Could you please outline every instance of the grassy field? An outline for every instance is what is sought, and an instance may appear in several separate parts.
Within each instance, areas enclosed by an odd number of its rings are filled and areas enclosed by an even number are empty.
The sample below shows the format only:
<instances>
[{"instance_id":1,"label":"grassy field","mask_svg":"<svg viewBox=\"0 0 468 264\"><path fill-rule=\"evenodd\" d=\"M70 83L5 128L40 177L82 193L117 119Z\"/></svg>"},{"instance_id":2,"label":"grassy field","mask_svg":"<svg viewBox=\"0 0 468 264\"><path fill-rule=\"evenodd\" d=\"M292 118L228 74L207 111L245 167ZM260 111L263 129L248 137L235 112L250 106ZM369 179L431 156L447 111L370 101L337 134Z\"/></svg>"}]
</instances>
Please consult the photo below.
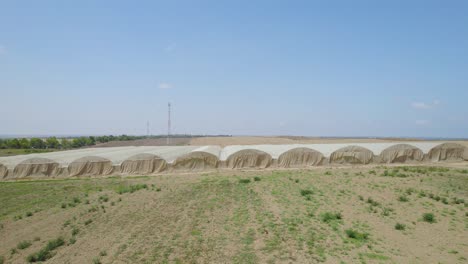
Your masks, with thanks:
<instances>
[{"instance_id":1,"label":"grassy field","mask_svg":"<svg viewBox=\"0 0 468 264\"><path fill-rule=\"evenodd\" d=\"M322 168L311 170L213 173L200 175L170 175L142 177L8 182L0 182L0 263L19 263L45 261L49 263L318 263L466 263L468 256L468 170L451 168L416 167Z\"/></svg>"},{"instance_id":2,"label":"grassy field","mask_svg":"<svg viewBox=\"0 0 468 264\"><path fill-rule=\"evenodd\" d=\"M49 152L60 151L57 149L0 149L0 157L10 156L21 155L36 153L45 153Z\"/></svg>"}]
</instances>

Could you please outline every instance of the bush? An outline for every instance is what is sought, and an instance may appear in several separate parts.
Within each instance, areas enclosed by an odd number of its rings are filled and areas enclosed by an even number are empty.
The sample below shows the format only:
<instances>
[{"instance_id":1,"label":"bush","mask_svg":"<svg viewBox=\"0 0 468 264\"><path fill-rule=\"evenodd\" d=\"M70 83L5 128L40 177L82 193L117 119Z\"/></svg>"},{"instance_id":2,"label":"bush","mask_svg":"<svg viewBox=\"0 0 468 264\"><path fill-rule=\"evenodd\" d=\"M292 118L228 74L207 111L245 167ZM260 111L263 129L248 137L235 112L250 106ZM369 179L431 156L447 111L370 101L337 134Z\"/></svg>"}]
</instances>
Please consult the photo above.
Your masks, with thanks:
<instances>
[{"instance_id":1,"label":"bush","mask_svg":"<svg viewBox=\"0 0 468 264\"><path fill-rule=\"evenodd\" d=\"M379 206L380 204L380 203L374 200L370 197L367 199L367 203L371 204L373 206Z\"/></svg>"},{"instance_id":2,"label":"bush","mask_svg":"<svg viewBox=\"0 0 468 264\"><path fill-rule=\"evenodd\" d=\"M400 196L398 200L401 202L407 202L410 200L405 196Z\"/></svg>"},{"instance_id":3,"label":"bush","mask_svg":"<svg viewBox=\"0 0 468 264\"><path fill-rule=\"evenodd\" d=\"M99 258L95 257L94 259L93 257L93 264L101 264L102 263Z\"/></svg>"},{"instance_id":4,"label":"bush","mask_svg":"<svg viewBox=\"0 0 468 264\"><path fill-rule=\"evenodd\" d=\"M254 181L261 181L261 178L257 176L255 176L254 179Z\"/></svg>"},{"instance_id":5,"label":"bush","mask_svg":"<svg viewBox=\"0 0 468 264\"><path fill-rule=\"evenodd\" d=\"M108 202L109 198L107 195L103 195L99 197L99 201L106 202Z\"/></svg>"},{"instance_id":6,"label":"bush","mask_svg":"<svg viewBox=\"0 0 468 264\"><path fill-rule=\"evenodd\" d=\"M31 246L33 244L29 241L22 241L17 244L17 249L21 249L19 250L25 249Z\"/></svg>"},{"instance_id":7,"label":"bush","mask_svg":"<svg viewBox=\"0 0 468 264\"><path fill-rule=\"evenodd\" d=\"M4 264L5 259L4 258L3 256L0 256L0 264Z\"/></svg>"},{"instance_id":8,"label":"bush","mask_svg":"<svg viewBox=\"0 0 468 264\"><path fill-rule=\"evenodd\" d=\"M66 203L62 203L61 206L61 208L65 209L67 206L67 204Z\"/></svg>"},{"instance_id":9,"label":"bush","mask_svg":"<svg viewBox=\"0 0 468 264\"><path fill-rule=\"evenodd\" d=\"M404 224L398 223L395 225L395 229L398 230L405 230L406 226Z\"/></svg>"},{"instance_id":10,"label":"bush","mask_svg":"<svg viewBox=\"0 0 468 264\"><path fill-rule=\"evenodd\" d=\"M435 218L434 214L432 213L424 213L423 216L423 221L430 223L434 223L436 221Z\"/></svg>"},{"instance_id":11,"label":"bush","mask_svg":"<svg viewBox=\"0 0 468 264\"><path fill-rule=\"evenodd\" d=\"M246 184L251 182L251 180L249 179L241 179L240 178L239 183L243 183Z\"/></svg>"},{"instance_id":12,"label":"bush","mask_svg":"<svg viewBox=\"0 0 468 264\"><path fill-rule=\"evenodd\" d=\"M84 224L87 225L91 224L92 223L92 219L89 219L85 221Z\"/></svg>"},{"instance_id":13,"label":"bush","mask_svg":"<svg viewBox=\"0 0 468 264\"><path fill-rule=\"evenodd\" d=\"M311 190L306 189L302 189L300 192L302 196L308 196L313 194L313 191Z\"/></svg>"},{"instance_id":14,"label":"bush","mask_svg":"<svg viewBox=\"0 0 468 264\"><path fill-rule=\"evenodd\" d=\"M31 212L27 212L26 215L26 217L30 217L34 214Z\"/></svg>"},{"instance_id":15,"label":"bush","mask_svg":"<svg viewBox=\"0 0 468 264\"><path fill-rule=\"evenodd\" d=\"M338 212L339 213L335 213L327 212L321 215L321 217L322 221L327 223L336 220L341 220L342 218L342 214Z\"/></svg>"},{"instance_id":16,"label":"bush","mask_svg":"<svg viewBox=\"0 0 468 264\"><path fill-rule=\"evenodd\" d=\"M36 262L45 261L49 259L53 256L52 251L59 247L64 245L65 243L64 239L60 237L54 240L50 240L45 247L40 250L39 252L32 254L27 257L27 261L30 262Z\"/></svg>"},{"instance_id":17,"label":"bush","mask_svg":"<svg viewBox=\"0 0 468 264\"><path fill-rule=\"evenodd\" d=\"M354 239L360 241L364 241L368 239L369 235L368 233L361 233L355 230L351 229L348 229L344 231L349 238Z\"/></svg>"},{"instance_id":18,"label":"bush","mask_svg":"<svg viewBox=\"0 0 468 264\"><path fill-rule=\"evenodd\" d=\"M72 236L73 236L77 235L80 231L78 228L74 227L73 226L72 232Z\"/></svg>"}]
</instances>

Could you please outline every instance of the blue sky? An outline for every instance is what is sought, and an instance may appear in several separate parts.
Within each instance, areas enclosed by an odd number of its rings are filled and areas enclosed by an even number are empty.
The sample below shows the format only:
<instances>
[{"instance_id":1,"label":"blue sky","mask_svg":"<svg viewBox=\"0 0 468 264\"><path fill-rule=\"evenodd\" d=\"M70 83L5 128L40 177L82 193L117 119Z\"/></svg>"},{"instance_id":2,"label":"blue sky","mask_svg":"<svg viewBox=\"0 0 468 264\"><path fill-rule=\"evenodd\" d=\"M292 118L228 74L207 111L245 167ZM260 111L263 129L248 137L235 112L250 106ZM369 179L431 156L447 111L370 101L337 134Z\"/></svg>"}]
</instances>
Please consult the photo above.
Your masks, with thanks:
<instances>
[{"instance_id":1,"label":"blue sky","mask_svg":"<svg viewBox=\"0 0 468 264\"><path fill-rule=\"evenodd\" d=\"M0 134L145 134L148 120L153 134L165 133L167 120L167 101L173 104L173 132L178 133L255 135L376 136L468 137L468 1L82 1L16 1L0 1Z\"/></svg>"}]
</instances>

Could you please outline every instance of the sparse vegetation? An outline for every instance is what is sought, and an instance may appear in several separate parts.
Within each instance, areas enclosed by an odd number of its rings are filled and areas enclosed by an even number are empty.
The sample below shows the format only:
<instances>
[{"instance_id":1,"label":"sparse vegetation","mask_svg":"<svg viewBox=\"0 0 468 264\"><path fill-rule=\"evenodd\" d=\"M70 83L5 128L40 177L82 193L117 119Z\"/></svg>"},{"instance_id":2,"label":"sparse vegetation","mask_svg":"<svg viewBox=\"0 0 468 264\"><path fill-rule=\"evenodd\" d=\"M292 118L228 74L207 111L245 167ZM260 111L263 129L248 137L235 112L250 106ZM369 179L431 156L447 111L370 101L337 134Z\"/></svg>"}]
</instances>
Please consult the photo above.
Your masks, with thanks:
<instances>
[{"instance_id":1,"label":"sparse vegetation","mask_svg":"<svg viewBox=\"0 0 468 264\"><path fill-rule=\"evenodd\" d=\"M72 230L72 236L73 236L77 235L80 231L77 227L73 227Z\"/></svg>"},{"instance_id":2,"label":"sparse vegetation","mask_svg":"<svg viewBox=\"0 0 468 264\"><path fill-rule=\"evenodd\" d=\"M333 169L333 176L325 176L326 169L253 172L236 172L236 176L210 175L183 177L115 177L45 181L32 181L0 183L0 193L7 195L16 191L18 199L11 195L0 208L0 218L7 218L2 235L16 235L19 239L0 250L0 254L7 257L6 262L18 263L25 262L25 257L32 252L30 259L38 262L46 256L56 256L51 261L65 263L71 259L65 249L39 253L45 242L33 242L33 236L41 236L45 241L49 234L41 232L24 234L15 230L36 221L42 225L53 216L58 218L57 226L46 229L65 235L67 248L83 260L84 257L74 249L93 240L93 245L103 241L103 248L86 257L91 263L94 255L99 262L134 262L190 263L195 260L216 262L227 246L233 251L232 258L225 257L225 263L272 263L280 259L286 262L301 262L304 258L311 262L350 263L392 262L407 257L407 251L391 240L404 235L406 245L420 241L420 231L453 241L443 245L434 239L428 247L423 245L410 261L430 262L425 253L435 251L445 259L432 255L434 261L465 262L458 259L466 256L458 245L465 243L460 237L450 237L455 232L464 232L468 215L464 202L467 183L463 174L448 173L441 177L427 170L428 176L421 177L417 173L399 168L399 173L409 174L408 179L377 177L362 168L363 174L355 175L360 169ZM119 187L137 185L148 185L151 191L142 191L136 195L117 195ZM434 229L434 225L422 224L424 211L432 213L440 228ZM31 241L32 246L23 250L16 248L20 240ZM110 241L114 233L120 236L129 232L128 240ZM75 209L60 209L62 203L76 205ZM380 175L386 167L374 167L376 174ZM21 215L24 220L11 222L14 215ZM25 212L34 212L35 216L25 220ZM241 184L239 179L249 179L251 184ZM161 193L154 192L159 185L166 190ZM144 248L150 253L141 255L140 248ZM138 228L130 227L130 223L138 224ZM157 237L155 227L168 226L157 230ZM44 204L43 196L50 200ZM451 254L451 249L461 251ZM26 202L34 198L34 203ZM112 252L104 251L111 248Z\"/></svg>"},{"instance_id":3,"label":"sparse vegetation","mask_svg":"<svg viewBox=\"0 0 468 264\"><path fill-rule=\"evenodd\" d=\"M109 200L109 199L108 195L102 195L100 196L99 197L99 202L108 202ZM123 193L125 193L124 191Z\"/></svg>"},{"instance_id":4,"label":"sparse vegetation","mask_svg":"<svg viewBox=\"0 0 468 264\"><path fill-rule=\"evenodd\" d=\"M117 193L122 194L127 193L131 193L144 189L148 189L148 188L147 184L134 184L136 185L122 186L122 185L118 187L117 192Z\"/></svg>"},{"instance_id":5,"label":"sparse vegetation","mask_svg":"<svg viewBox=\"0 0 468 264\"><path fill-rule=\"evenodd\" d=\"M42 248L39 252L32 254L27 257L27 261L30 262L38 262L45 261L49 259L53 256L53 251L59 247L64 245L65 243L63 239L64 238L59 237L59 238L52 240L50 240L44 248Z\"/></svg>"},{"instance_id":6,"label":"sparse vegetation","mask_svg":"<svg viewBox=\"0 0 468 264\"><path fill-rule=\"evenodd\" d=\"M370 196L367 200L367 203L371 204L373 206L380 206L380 203L376 201L371 197Z\"/></svg>"},{"instance_id":7,"label":"sparse vegetation","mask_svg":"<svg viewBox=\"0 0 468 264\"><path fill-rule=\"evenodd\" d=\"M33 244L29 241L25 240L26 241L22 241L18 243L17 248L17 249L22 250L27 248L31 246Z\"/></svg>"}]
</instances>

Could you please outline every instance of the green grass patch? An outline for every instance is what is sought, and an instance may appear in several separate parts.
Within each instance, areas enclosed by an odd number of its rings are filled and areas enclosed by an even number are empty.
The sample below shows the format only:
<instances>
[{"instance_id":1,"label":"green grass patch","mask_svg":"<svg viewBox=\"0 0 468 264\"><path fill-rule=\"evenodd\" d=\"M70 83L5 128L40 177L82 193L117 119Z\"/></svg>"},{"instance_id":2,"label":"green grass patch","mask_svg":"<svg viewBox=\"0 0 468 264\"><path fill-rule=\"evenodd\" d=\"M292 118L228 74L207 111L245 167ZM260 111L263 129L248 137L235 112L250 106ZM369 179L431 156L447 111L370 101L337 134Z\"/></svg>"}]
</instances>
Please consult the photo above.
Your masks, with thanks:
<instances>
[{"instance_id":1,"label":"green grass patch","mask_svg":"<svg viewBox=\"0 0 468 264\"><path fill-rule=\"evenodd\" d=\"M20 220L20 215L24 215L28 212L33 212L41 210L47 210L54 207L61 207L63 203L65 207L77 205L73 202L73 197L82 197L86 192L90 195L101 190L114 190L119 188L119 186L127 184L141 184L142 181L146 181L146 178L138 178L137 177L123 180L119 178L103 178L99 179L93 178L88 179L34 180L22 181L0 182L1 205L0 208L0 220L9 217L17 216L15 220Z\"/></svg>"},{"instance_id":2,"label":"green grass patch","mask_svg":"<svg viewBox=\"0 0 468 264\"><path fill-rule=\"evenodd\" d=\"M118 187L117 192L117 193L122 194L127 193L131 193L144 189L148 189L148 188L147 184L137 184L133 185L122 185Z\"/></svg>"}]
</instances>

